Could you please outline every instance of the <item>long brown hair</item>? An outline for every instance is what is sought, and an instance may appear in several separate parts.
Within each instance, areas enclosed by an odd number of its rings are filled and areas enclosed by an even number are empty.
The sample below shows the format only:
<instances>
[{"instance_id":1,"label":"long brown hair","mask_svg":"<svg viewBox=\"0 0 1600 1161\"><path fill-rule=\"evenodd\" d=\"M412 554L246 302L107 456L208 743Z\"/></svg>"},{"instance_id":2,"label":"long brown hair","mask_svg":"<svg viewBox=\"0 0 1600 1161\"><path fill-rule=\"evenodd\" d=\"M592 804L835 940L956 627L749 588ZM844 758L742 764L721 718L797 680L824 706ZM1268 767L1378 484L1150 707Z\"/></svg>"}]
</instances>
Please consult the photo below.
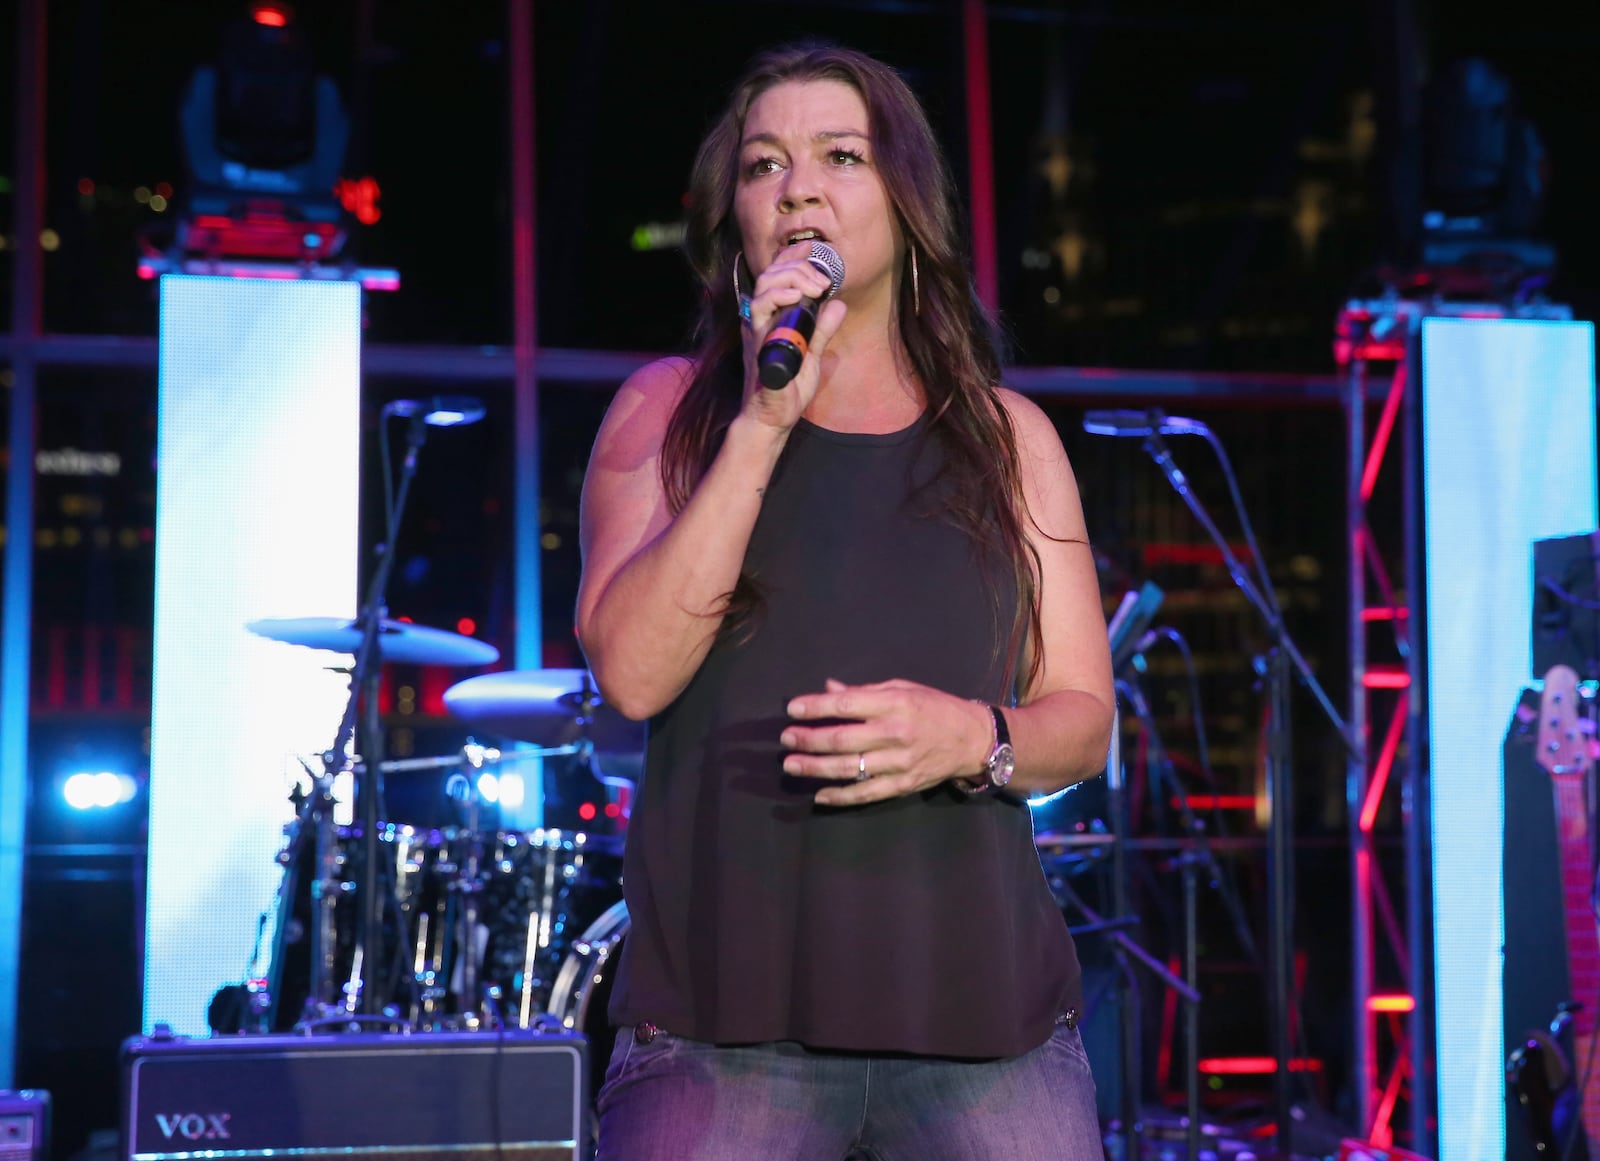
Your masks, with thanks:
<instances>
[{"instance_id":1,"label":"long brown hair","mask_svg":"<svg viewBox=\"0 0 1600 1161\"><path fill-rule=\"evenodd\" d=\"M807 42L767 51L751 61L724 110L701 143L690 175L686 253L703 289L693 373L665 432L661 458L662 481L672 511L680 510L711 463L743 399L742 343L731 270L742 245L733 210L744 119L757 96L780 83L828 80L849 84L867 107L874 163L918 268L915 304L910 275L900 278L897 313L901 341L926 394L930 435L941 440L946 450L947 515L986 551L980 557L1010 560L1010 578L992 578L993 608L1001 608L999 582L1017 593L1016 611L1006 644L1006 673L1015 674L1027 640L1036 639L1040 623L1037 556L1024 535L1025 514L1015 430L994 389L1001 372L990 319L973 291L957 221L953 183L929 121L916 97L894 69L860 52L829 44ZM735 622L758 601L747 578L741 577L727 604ZM1040 659L1034 650L1022 683L1025 687L1037 674Z\"/></svg>"}]
</instances>

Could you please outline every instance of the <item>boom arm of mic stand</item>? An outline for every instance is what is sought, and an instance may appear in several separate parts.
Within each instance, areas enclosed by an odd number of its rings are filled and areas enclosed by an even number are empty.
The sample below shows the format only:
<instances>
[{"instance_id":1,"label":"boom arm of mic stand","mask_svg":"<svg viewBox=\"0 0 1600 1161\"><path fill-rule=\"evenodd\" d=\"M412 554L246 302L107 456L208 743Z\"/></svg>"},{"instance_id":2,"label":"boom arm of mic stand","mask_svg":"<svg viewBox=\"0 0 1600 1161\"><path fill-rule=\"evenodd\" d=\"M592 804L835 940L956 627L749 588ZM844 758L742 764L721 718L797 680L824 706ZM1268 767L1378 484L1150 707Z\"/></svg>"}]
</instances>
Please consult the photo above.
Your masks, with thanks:
<instances>
[{"instance_id":1,"label":"boom arm of mic stand","mask_svg":"<svg viewBox=\"0 0 1600 1161\"><path fill-rule=\"evenodd\" d=\"M1159 433L1153 433L1143 440L1143 446L1166 476L1172 486L1218 547L1232 579L1266 623L1275 646L1281 649L1294 666L1302 681L1311 692L1352 755L1358 756L1363 752L1360 742L1318 681L1287 631L1282 619L1256 586L1209 514L1194 495L1183 472L1175 463L1170 451Z\"/></svg>"}]
</instances>

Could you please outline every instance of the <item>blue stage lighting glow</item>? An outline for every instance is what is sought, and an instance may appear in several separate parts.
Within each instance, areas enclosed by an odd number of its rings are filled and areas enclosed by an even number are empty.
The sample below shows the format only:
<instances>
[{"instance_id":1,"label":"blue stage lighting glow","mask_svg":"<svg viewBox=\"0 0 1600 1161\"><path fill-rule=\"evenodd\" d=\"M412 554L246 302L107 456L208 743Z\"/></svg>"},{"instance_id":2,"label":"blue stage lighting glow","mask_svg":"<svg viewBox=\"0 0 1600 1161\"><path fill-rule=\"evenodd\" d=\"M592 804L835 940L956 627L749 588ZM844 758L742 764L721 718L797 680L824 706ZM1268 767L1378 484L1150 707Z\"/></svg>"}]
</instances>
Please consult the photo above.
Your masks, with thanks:
<instances>
[{"instance_id":1,"label":"blue stage lighting glow","mask_svg":"<svg viewBox=\"0 0 1600 1161\"><path fill-rule=\"evenodd\" d=\"M500 804L504 808L515 808L521 806L525 800L525 783L522 775L516 774L501 774L497 786Z\"/></svg>"},{"instance_id":2,"label":"blue stage lighting glow","mask_svg":"<svg viewBox=\"0 0 1600 1161\"><path fill-rule=\"evenodd\" d=\"M84 811L100 808L109 808L130 802L137 795L137 783L129 775L103 771L99 772L80 772L69 775L63 782L62 793L67 804L74 809Z\"/></svg>"},{"instance_id":3,"label":"blue stage lighting glow","mask_svg":"<svg viewBox=\"0 0 1600 1161\"><path fill-rule=\"evenodd\" d=\"M249 634L246 622L273 617L352 616L356 613L360 288L352 283L166 276L161 284L156 572L144 1028L166 1021L180 1034L205 1035L207 1006L218 986L246 979L263 913L270 919L282 872L275 862L292 809L288 791L305 773L302 763L332 746L347 696L346 655L283 644Z\"/></svg>"},{"instance_id":4,"label":"blue stage lighting glow","mask_svg":"<svg viewBox=\"0 0 1600 1161\"><path fill-rule=\"evenodd\" d=\"M1502 987L1503 735L1519 695L1531 677L1532 543L1539 539L1590 531L1596 526L1596 447L1593 330L1589 323L1429 318L1421 332L1429 736L1432 821L1439 1156L1444 1161L1478 1161L1505 1156Z\"/></svg>"}]
</instances>

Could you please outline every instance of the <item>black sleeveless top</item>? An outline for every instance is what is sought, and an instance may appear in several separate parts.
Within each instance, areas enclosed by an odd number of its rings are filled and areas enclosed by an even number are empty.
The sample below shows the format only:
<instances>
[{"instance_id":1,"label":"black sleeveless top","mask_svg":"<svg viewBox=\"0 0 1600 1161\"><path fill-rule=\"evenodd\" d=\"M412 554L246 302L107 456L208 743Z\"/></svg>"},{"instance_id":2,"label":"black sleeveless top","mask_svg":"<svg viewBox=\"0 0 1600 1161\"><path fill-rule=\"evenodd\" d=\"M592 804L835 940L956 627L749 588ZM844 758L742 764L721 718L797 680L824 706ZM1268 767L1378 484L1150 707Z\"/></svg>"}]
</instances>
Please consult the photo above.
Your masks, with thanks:
<instances>
[{"instance_id":1,"label":"black sleeveless top","mask_svg":"<svg viewBox=\"0 0 1600 1161\"><path fill-rule=\"evenodd\" d=\"M923 420L887 435L833 433L803 421L792 433L770 482L743 564L763 596L748 633L721 636L682 694L650 722L645 769L627 837L623 887L631 918L609 1014L618 1026L646 1021L687 1038L724 1044L792 1040L816 1048L987 1058L1020 1055L1048 1039L1058 1013L1081 1004L1079 969L1070 935L1044 880L1025 803L1009 798L964 795L948 785L865 807L819 808L811 798L826 783L784 775L780 741L790 697L822 690L828 677L854 684L904 677L967 698L997 701L1008 686L1000 641L1009 632L1015 596L996 609L971 540L946 519L931 514L943 452Z\"/></svg>"}]
</instances>

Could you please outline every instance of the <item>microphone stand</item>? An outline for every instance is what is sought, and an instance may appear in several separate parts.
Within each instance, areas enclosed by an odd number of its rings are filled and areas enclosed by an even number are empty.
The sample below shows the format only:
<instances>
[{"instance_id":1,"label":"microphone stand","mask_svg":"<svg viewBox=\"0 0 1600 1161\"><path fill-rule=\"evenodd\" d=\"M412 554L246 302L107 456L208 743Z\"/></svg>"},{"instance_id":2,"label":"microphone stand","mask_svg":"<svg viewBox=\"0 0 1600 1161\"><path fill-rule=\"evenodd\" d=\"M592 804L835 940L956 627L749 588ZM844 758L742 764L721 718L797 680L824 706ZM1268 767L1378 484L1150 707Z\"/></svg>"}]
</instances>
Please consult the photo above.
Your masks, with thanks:
<instances>
[{"instance_id":1,"label":"microphone stand","mask_svg":"<svg viewBox=\"0 0 1600 1161\"><path fill-rule=\"evenodd\" d=\"M1273 644L1254 666L1267 685L1268 716L1266 769L1270 812L1268 844L1269 880L1269 987L1274 1061L1274 1099L1277 1121L1277 1148L1283 1155L1291 1155L1290 1016L1292 1008L1292 927L1293 871L1292 778L1289 707L1291 670L1298 674L1352 753L1360 753L1360 742L1326 694L1285 627L1277 603L1262 594L1194 493L1162 437L1159 425L1154 425L1141 444L1216 544L1234 582L1264 620Z\"/></svg>"},{"instance_id":2,"label":"microphone stand","mask_svg":"<svg viewBox=\"0 0 1600 1161\"><path fill-rule=\"evenodd\" d=\"M363 710L360 743L361 768L355 782L361 822L365 883L359 884L360 923L356 954L358 958L360 1014L371 1017L380 1013L382 999L375 992L380 977L383 907L388 878L379 864L379 809L382 793L383 738L378 703L381 663L378 639L386 612L386 592L395 559L395 542L422 446L426 440L426 409L411 414L400 481L382 542L376 546L377 565L357 621L362 634L351 673L349 698L332 748L324 755L328 766L348 765L347 748L356 734L358 704Z\"/></svg>"}]
</instances>

